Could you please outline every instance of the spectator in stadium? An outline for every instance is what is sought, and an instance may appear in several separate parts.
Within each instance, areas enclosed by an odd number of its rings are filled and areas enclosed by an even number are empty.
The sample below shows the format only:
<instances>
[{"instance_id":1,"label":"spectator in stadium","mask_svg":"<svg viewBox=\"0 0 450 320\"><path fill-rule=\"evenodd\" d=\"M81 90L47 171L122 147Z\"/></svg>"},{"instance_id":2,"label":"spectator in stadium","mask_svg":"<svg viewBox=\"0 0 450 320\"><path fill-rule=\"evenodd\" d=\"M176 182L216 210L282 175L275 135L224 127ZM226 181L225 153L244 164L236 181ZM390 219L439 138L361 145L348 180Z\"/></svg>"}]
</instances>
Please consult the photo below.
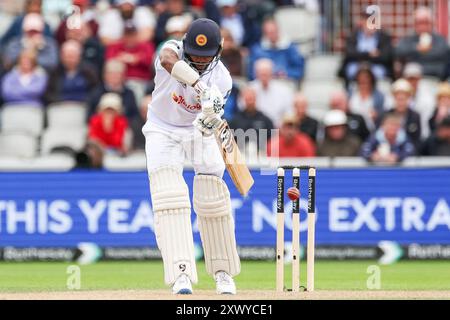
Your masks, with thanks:
<instances>
[{"instance_id":1,"label":"spectator in stadium","mask_svg":"<svg viewBox=\"0 0 450 320\"><path fill-rule=\"evenodd\" d=\"M125 77L127 86L132 89L138 102L141 100L144 95L147 82L153 77L153 69L152 67L153 57L155 50L153 43L140 41L136 27L131 20L125 23L124 35L122 39L117 42L106 47L106 60L114 59L126 64L126 73Z\"/></svg>"},{"instance_id":2,"label":"spectator in stadium","mask_svg":"<svg viewBox=\"0 0 450 320\"><path fill-rule=\"evenodd\" d=\"M89 34L91 36L97 36L99 26L96 20L95 10L91 9L91 0L72 0L72 7L77 8L72 15L64 19L62 19L60 23L55 32L55 36L56 40L60 46L67 40L66 34L68 29L78 29L80 23L87 25Z\"/></svg>"},{"instance_id":3,"label":"spectator in stadium","mask_svg":"<svg viewBox=\"0 0 450 320\"><path fill-rule=\"evenodd\" d=\"M287 113L292 113L293 99L293 91L283 83L276 82L273 78L273 73L274 63L269 59L264 58L256 61L255 66L256 79L249 84L255 89L257 97L257 109L262 112L271 119L275 127L279 128L280 126L283 115Z\"/></svg>"},{"instance_id":4,"label":"spectator in stadium","mask_svg":"<svg viewBox=\"0 0 450 320\"><path fill-rule=\"evenodd\" d=\"M4 75L1 84L1 93L3 102L9 104L25 104L38 107L43 107L43 97L48 81L48 76L44 69L38 66L37 61L37 57L34 51L30 50L24 50L19 55L16 66Z\"/></svg>"},{"instance_id":5,"label":"spectator in stadium","mask_svg":"<svg viewBox=\"0 0 450 320\"><path fill-rule=\"evenodd\" d=\"M346 114L348 122L348 130L362 141L364 141L370 136L370 132L363 117L361 115L353 113L349 110L349 106L347 93L344 91L336 91L331 94L330 99L330 109L335 110L341 110Z\"/></svg>"},{"instance_id":6,"label":"spectator in stadium","mask_svg":"<svg viewBox=\"0 0 450 320\"><path fill-rule=\"evenodd\" d=\"M40 66L48 70L54 69L58 63L58 51L56 43L53 38L45 36L43 32L45 26L44 21L41 15L36 13L30 13L25 16L23 20L23 34L10 40L4 49L4 62L7 68L13 65L22 50L27 49L33 50L37 52L37 61Z\"/></svg>"},{"instance_id":7,"label":"spectator in stadium","mask_svg":"<svg viewBox=\"0 0 450 320\"><path fill-rule=\"evenodd\" d=\"M62 45L60 55L60 65L50 74L49 81L46 91L45 100L47 104L55 102L72 101L86 103L93 89L98 85L99 80L95 71L91 66L83 63L81 59L82 51L82 47L80 43L74 40L68 40Z\"/></svg>"},{"instance_id":8,"label":"spectator in stadium","mask_svg":"<svg viewBox=\"0 0 450 320\"><path fill-rule=\"evenodd\" d=\"M413 90L410 108L415 111L420 115L421 120L422 138L428 137L430 132L428 122L432 115L434 110L435 102L435 97L430 93L429 88L423 85L423 69L421 65L417 63L413 62L406 64L403 72L403 76L410 84Z\"/></svg>"},{"instance_id":9,"label":"spectator in stadium","mask_svg":"<svg viewBox=\"0 0 450 320\"><path fill-rule=\"evenodd\" d=\"M104 93L113 92L119 94L122 99L122 105L123 113L131 123L134 117L138 116L138 109L135 97L133 91L125 85L125 76L126 68L125 64L119 61L113 59L106 62L103 74L103 84L100 84L93 92L88 101L88 117L90 118L94 113L101 98Z\"/></svg>"},{"instance_id":10,"label":"spectator in stadium","mask_svg":"<svg viewBox=\"0 0 450 320\"><path fill-rule=\"evenodd\" d=\"M404 79L398 79L392 86L392 92L394 100L394 104L392 109L386 112L382 117L384 117L389 114L394 114L398 116L402 120L403 128L407 135L409 139L415 146L417 149L420 145L421 139L421 126L420 115L414 111L410 108L413 91L412 87L408 81Z\"/></svg>"},{"instance_id":11,"label":"spectator in stadium","mask_svg":"<svg viewBox=\"0 0 450 320\"><path fill-rule=\"evenodd\" d=\"M310 138L309 136L300 132L297 127L297 120L294 114L286 114L283 118L281 127L278 135L272 137L269 141L267 147L267 155L270 157L314 157L316 154L314 142Z\"/></svg>"},{"instance_id":12,"label":"spectator in stadium","mask_svg":"<svg viewBox=\"0 0 450 320\"><path fill-rule=\"evenodd\" d=\"M131 20L137 29L138 35L138 39L143 42L153 41L154 36L156 19L152 11L148 7L142 6L138 6L138 0L116 0L115 2L116 6L107 10L103 18L99 22L99 27L98 34L103 44L108 45L117 42L124 36L125 22Z\"/></svg>"},{"instance_id":13,"label":"spectator in stadium","mask_svg":"<svg viewBox=\"0 0 450 320\"><path fill-rule=\"evenodd\" d=\"M382 164L393 165L402 161L407 157L415 155L415 147L413 143L411 143L404 129L403 130L402 118L396 114L389 114L383 118L382 125L370 139L364 143L361 149L361 154L366 160L376 164Z\"/></svg>"},{"instance_id":14,"label":"spectator in stadium","mask_svg":"<svg viewBox=\"0 0 450 320\"><path fill-rule=\"evenodd\" d=\"M89 125L89 132L88 137L89 141L96 143L101 146L106 153L124 155L128 152L126 145L125 137L128 127L128 122L126 117L122 115L122 102L119 95L115 93L105 93L101 98L97 108L97 113L90 118Z\"/></svg>"},{"instance_id":15,"label":"spectator in stadium","mask_svg":"<svg viewBox=\"0 0 450 320\"><path fill-rule=\"evenodd\" d=\"M243 110L237 112L229 123L230 127L235 130L242 129L254 141L249 141L255 144L258 148L263 147L264 151L266 147L265 145L261 145L262 141L259 141L260 135L260 130L265 129L268 134L263 136L270 138L271 131L273 127L272 121L262 112L257 110L256 101L256 92L252 87L248 86L242 88L240 91L240 95L243 105ZM247 131L252 129L255 131ZM245 146L239 146L242 148Z\"/></svg>"},{"instance_id":16,"label":"spectator in stadium","mask_svg":"<svg viewBox=\"0 0 450 320\"><path fill-rule=\"evenodd\" d=\"M42 16L42 0L26 0L25 3L24 14L17 16L9 27L5 32L1 38L0 43L0 47L4 47L13 39L22 36L23 32L23 22L26 15L30 13L34 13ZM52 37L52 31L49 25L44 22L43 34L47 37Z\"/></svg>"},{"instance_id":17,"label":"spectator in stadium","mask_svg":"<svg viewBox=\"0 0 450 320\"><path fill-rule=\"evenodd\" d=\"M448 116L439 122L435 131L424 143L421 154L425 156L450 156L450 116Z\"/></svg>"},{"instance_id":18,"label":"spectator in stadium","mask_svg":"<svg viewBox=\"0 0 450 320\"><path fill-rule=\"evenodd\" d=\"M326 113L323 121L325 128L325 132L324 139L318 143L317 152L317 156L330 157L351 157L358 156L361 145L361 140L356 136L349 132L347 128L347 122L348 123L346 114L340 110L331 110Z\"/></svg>"},{"instance_id":19,"label":"spectator in stadium","mask_svg":"<svg viewBox=\"0 0 450 320\"><path fill-rule=\"evenodd\" d=\"M233 39L237 46L242 46L244 42L244 39L246 32L244 24L244 20L242 16L238 11L238 6L237 0L216 0L216 5L220 8L221 16L220 27L229 30Z\"/></svg>"},{"instance_id":20,"label":"spectator in stadium","mask_svg":"<svg viewBox=\"0 0 450 320\"><path fill-rule=\"evenodd\" d=\"M313 141L316 141L319 124L318 121L312 118L307 114L308 106L308 101L306 97L301 93L297 92L294 96L293 101L294 108L297 120L297 126L300 132L307 134Z\"/></svg>"},{"instance_id":21,"label":"spectator in stadium","mask_svg":"<svg viewBox=\"0 0 450 320\"><path fill-rule=\"evenodd\" d=\"M225 65L230 72L233 77L243 77L243 57L242 53L240 49L236 44L230 31L227 29L222 28L221 31L223 39L223 48L221 56L221 60Z\"/></svg>"},{"instance_id":22,"label":"spectator in stadium","mask_svg":"<svg viewBox=\"0 0 450 320\"><path fill-rule=\"evenodd\" d=\"M243 45L247 49L249 49L260 42L262 35L262 27L264 20L268 17L273 16L276 10L276 6L272 0L240 0L238 2L239 10L245 22L244 25L246 26L245 39Z\"/></svg>"},{"instance_id":23,"label":"spectator in stadium","mask_svg":"<svg viewBox=\"0 0 450 320\"><path fill-rule=\"evenodd\" d=\"M179 16L173 16L169 18L167 22L165 27L166 35L165 41L160 43L157 49L158 53L164 42L170 40L174 40L181 41L184 35L187 31L189 25L192 21L190 15L181 15Z\"/></svg>"},{"instance_id":24,"label":"spectator in stadium","mask_svg":"<svg viewBox=\"0 0 450 320\"><path fill-rule=\"evenodd\" d=\"M377 79L381 79L391 76L392 69L393 51L391 36L387 32L382 29L378 29L368 25L369 13L363 12L357 24L357 28L346 38L345 50L343 64L338 74L349 83L354 80L361 63L367 63L370 67L372 72Z\"/></svg>"},{"instance_id":25,"label":"spectator in stadium","mask_svg":"<svg viewBox=\"0 0 450 320\"><path fill-rule=\"evenodd\" d=\"M155 32L154 43L158 46L166 40L166 26L169 19L174 16L180 16L184 15L188 17L190 21L192 21L200 17L198 14L190 9L186 4L184 0L168 0L164 2L163 10L165 11L160 12L157 19Z\"/></svg>"},{"instance_id":26,"label":"spectator in stadium","mask_svg":"<svg viewBox=\"0 0 450 320\"><path fill-rule=\"evenodd\" d=\"M275 78L288 79L298 83L303 78L304 72L304 58L298 51L295 45L288 40L283 38L279 33L278 25L273 18L267 18L263 24L263 36L260 42L250 49L248 65L248 76L251 80L255 78L255 73L254 68L256 61L262 58L273 60L274 70L273 74Z\"/></svg>"},{"instance_id":27,"label":"spectator in stadium","mask_svg":"<svg viewBox=\"0 0 450 320\"><path fill-rule=\"evenodd\" d=\"M400 40L396 48L396 57L399 61L401 65L408 62L416 62L422 65L424 75L436 77L442 79L445 75L445 69L448 62L449 51L449 47L444 37L433 31L433 16L431 10L426 7L420 7L415 12L415 31L413 35L407 36Z\"/></svg>"},{"instance_id":28,"label":"spectator in stadium","mask_svg":"<svg viewBox=\"0 0 450 320\"><path fill-rule=\"evenodd\" d=\"M385 96L377 89L377 79L370 66L366 64L362 64L355 75L355 87L350 90L349 106L351 112L363 116L366 122L366 126L373 131L378 118L384 111Z\"/></svg>"},{"instance_id":29,"label":"spectator in stadium","mask_svg":"<svg viewBox=\"0 0 450 320\"><path fill-rule=\"evenodd\" d=\"M439 85L437 92L437 104L435 108L432 116L429 120L429 126L432 132L434 132L437 126L441 121L450 116L450 82L444 82Z\"/></svg>"},{"instance_id":30,"label":"spectator in stadium","mask_svg":"<svg viewBox=\"0 0 450 320\"><path fill-rule=\"evenodd\" d=\"M75 169L101 169L103 166L104 151L102 147L97 143L88 139L84 148L79 152L75 153Z\"/></svg>"},{"instance_id":31,"label":"spectator in stadium","mask_svg":"<svg viewBox=\"0 0 450 320\"><path fill-rule=\"evenodd\" d=\"M66 40L75 40L79 42L83 46L82 59L83 62L91 65L98 75L101 75L103 70L105 50L103 45L100 41L98 37L92 34L89 26L85 23L81 21L80 28L70 28L66 29Z\"/></svg>"}]
</instances>

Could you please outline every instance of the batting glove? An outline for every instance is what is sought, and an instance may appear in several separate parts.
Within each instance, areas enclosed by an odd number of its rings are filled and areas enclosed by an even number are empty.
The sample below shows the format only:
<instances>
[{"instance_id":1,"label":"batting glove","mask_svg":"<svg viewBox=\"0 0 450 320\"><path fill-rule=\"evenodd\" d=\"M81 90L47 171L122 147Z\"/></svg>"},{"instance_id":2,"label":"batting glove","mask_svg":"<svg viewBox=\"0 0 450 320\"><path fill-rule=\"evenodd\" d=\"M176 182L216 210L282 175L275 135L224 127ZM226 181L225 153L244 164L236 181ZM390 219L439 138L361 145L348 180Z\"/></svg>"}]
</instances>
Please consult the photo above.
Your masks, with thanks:
<instances>
[{"instance_id":1,"label":"batting glove","mask_svg":"<svg viewBox=\"0 0 450 320\"><path fill-rule=\"evenodd\" d=\"M203 133L208 136L212 134L217 127L219 127L223 120L221 118L223 115L224 111L223 110L217 114L214 113L210 115L206 115L206 114L202 112L198 114L194 122L193 123L194 127L201 131Z\"/></svg>"},{"instance_id":2,"label":"batting glove","mask_svg":"<svg viewBox=\"0 0 450 320\"><path fill-rule=\"evenodd\" d=\"M209 90L209 89L208 85L204 82L200 80L198 80L193 86L193 87L197 94L201 97L205 94L205 91Z\"/></svg>"},{"instance_id":3,"label":"batting glove","mask_svg":"<svg viewBox=\"0 0 450 320\"><path fill-rule=\"evenodd\" d=\"M224 100L222 94L216 85L214 85L210 88L205 90L201 96L200 95L200 100L202 108L202 112L206 115L210 115L222 113L223 116L223 110Z\"/></svg>"}]
</instances>

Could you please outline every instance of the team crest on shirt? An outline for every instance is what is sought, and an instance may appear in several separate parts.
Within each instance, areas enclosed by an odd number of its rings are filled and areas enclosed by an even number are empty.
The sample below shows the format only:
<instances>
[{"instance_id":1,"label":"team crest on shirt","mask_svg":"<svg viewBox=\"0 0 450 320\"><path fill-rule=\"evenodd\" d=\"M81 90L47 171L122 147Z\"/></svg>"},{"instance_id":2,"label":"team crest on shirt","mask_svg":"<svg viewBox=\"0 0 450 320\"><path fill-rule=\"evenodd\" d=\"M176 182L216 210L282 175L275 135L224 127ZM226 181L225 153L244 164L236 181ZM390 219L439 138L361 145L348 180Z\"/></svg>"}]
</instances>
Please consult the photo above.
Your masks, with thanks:
<instances>
[{"instance_id":1,"label":"team crest on shirt","mask_svg":"<svg viewBox=\"0 0 450 320\"><path fill-rule=\"evenodd\" d=\"M172 100L179 105L180 105L189 111L199 111L201 110L201 106L200 103L194 104L195 105L188 104L183 96L179 95L177 95L174 91L172 94Z\"/></svg>"},{"instance_id":2,"label":"team crest on shirt","mask_svg":"<svg viewBox=\"0 0 450 320\"><path fill-rule=\"evenodd\" d=\"M208 40L206 36L203 34L199 34L198 36L197 34L196 40L195 38L197 45L198 45L202 47L202 46L206 45Z\"/></svg>"}]
</instances>

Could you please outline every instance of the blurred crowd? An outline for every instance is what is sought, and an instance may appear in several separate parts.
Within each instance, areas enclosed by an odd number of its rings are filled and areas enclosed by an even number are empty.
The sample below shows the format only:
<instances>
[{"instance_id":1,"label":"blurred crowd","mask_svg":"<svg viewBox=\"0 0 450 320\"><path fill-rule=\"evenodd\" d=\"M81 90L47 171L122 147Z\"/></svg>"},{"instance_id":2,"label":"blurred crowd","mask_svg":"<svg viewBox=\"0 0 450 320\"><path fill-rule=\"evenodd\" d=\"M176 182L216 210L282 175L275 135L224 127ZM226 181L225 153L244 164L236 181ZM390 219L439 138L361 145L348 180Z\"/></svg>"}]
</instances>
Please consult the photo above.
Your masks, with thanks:
<instances>
[{"instance_id":1,"label":"blurred crowd","mask_svg":"<svg viewBox=\"0 0 450 320\"><path fill-rule=\"evenodd\" d=\"M300 90L309 58L301 54L299 46L282 35L274 15L279 6L290 5L302 6L308 10L320 10L320 0L189 0L72 0L72 12L62 17L58 26L51 28L42 15L42 0L26 0L23 13L16 17L3 33L0 43L0 101L3 109L26 105L43 109L72 102L84 105L87 136L82 152L85 166L101 166L101 154L111 153L123 156L146 147L141 131L153 90L154 62L160 47L168 38L181 40L191 21L199 17L207 17L217 22L221 27L224 40L222 59L235 81L225 108L225 117L233 129L264 129L275 133L265 146L254 140L257 152L273 156L287 157L342 156L347 157L360 156L372 162L396 163L411 155L450 156L450 52L448 40L433 30L433 16L430 9L421 6L414 13L415 29L395 44L387 30L368 28L366 13L362 13L356 28L347 36L341 67L337 75L345 84L345 89L334 92L329 98L329 109L320 120L311 117L308 111L315 108ZM378 90L377 82L385 80L391 83L389 95ZM432 92L422 83L432 78L437 86Z\"/></svg>"}]
</instances>

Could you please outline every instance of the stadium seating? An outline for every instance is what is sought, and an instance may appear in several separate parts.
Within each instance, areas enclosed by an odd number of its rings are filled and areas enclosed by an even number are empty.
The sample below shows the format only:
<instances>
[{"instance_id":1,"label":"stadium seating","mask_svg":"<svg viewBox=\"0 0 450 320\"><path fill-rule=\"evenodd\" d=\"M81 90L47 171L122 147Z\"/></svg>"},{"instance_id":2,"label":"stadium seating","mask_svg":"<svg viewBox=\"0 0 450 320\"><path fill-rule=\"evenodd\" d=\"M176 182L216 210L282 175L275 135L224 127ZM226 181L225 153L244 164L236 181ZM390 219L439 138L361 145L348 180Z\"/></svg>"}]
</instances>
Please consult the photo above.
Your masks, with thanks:
<instances>
[{"instance_id":1,"label":"stadium seating","mask_svg":"<svg viewBox=\"0 0 450 320\"><path fill-rule=\"evenodd\" d=\"M27 133L13 132L8 133L0 133L0 157L11 157L28 158L32 158L36 156L38 143L36 137Z\"/></svg>"},{"instance_id":2,"label":"stadium seating","mask_svg":"<svg viewBox=\"0 0 450 320\"><path fill-rule=\"evenodd\" d=\"M341 81L337 80L333 80L331 81L315 81L303 82L301 88L301 92L305 95L309 102L308 114L312 117L320 121L323 117L325 113L329 108L329 103L330 97L332 93L338 90L343 90L344 87Z\"/></svg>"},{"instance_id":3,"label":"stadium seating","mask_svg":"<svg viewBox=\"0 0 450 320\"><path fill-rule=\"evenodd\" d=\"M5 133L8 132L25 132L37 137L41 134L44 126L44 113L43 109L34 106L22 105L18 105L4 105L1 114L1 131Z\"/></svg>"},{"instance_id":4,"label":"stadium seating","mask_svg":"<svg viewBox=\"0 0 450 320\"><path fill-rule=\"evenodd\" d=\"M114 171L127 170L141 170L146 169L146 159L145 152L139 151L131 154L126 157L119 156L110 154L105 154L104 158L103 163L105 169Z\"/></svg>"},{"instance_id":5,"label":"stadium seating","mask_svg":"<svg viewBox=\"0 0 450 320\"><path fill-rule=\"evenodd\" d=\"M68 147L75 151L80 151L84 148L86 140L87 128L60 128L48 127L44 132L42 136L41 143L41 154L46 155L51 153L55 148L62 147Z\"/></svg>"},{"instance_id":6,"label":"stadium seating","mask_svg":"<svg viewBox=\"0 0 450 320\"><path fill-rule=\"evenodd\" d=\"M364 158L358 157L336 157L331 160L331 163L332 167L347 168L354 168L367 167L368 163L367 162Z\"/></svg>"},{"instance_id":7,"label":"stadium seating","mask_svg":"<svg viewBox=\"0 0 450 320\"><path fill-rule=\"evenodd\" d=\"M47 113L48 127L53 128L82 128L86 127L86 118L87 108L85 104L74 102L64 102L60 103L54 103L48 106Z\"/></svg>"},{"instance_id":8,"label":"stadium seating","mask_svg":"<svg viewBox=\"0 0 450 320\"><path fill-rule=\"evenodd\" d=\"M53 154L53 155L37 157L35 158L28 158L6 157L0 156L0 170L4 172L5 171L43 171L47 172L52 171L58 171L56 172L72 170L75 165L75 159L70 156L62 154Z\"/></svg>"},{"instance_id":9,"label":"stadium seating","mask_svg":"<svg viewBox=\"0 0 450 320\"><path fill-rule=\"evenodd\" d=\"M309 47L312 52L315 48L316 39L318 39L320 23L320 18L318 14L314 12L311 12L302 8L287 6L278 8L275 13L274 16L279 26L280 34L285 36L296 44L304 45L307 49ZM303 47L301 45L299 50L304 54L309 55L308 49L303 52Z\"/></svg>"},{"instance_id":10,"label":"stadium seating","mask_svg":"<svg viewBox=\"0 0 450 320\"><path fill-rule=\"evenodd\" d=\"M306 65L305 76L303 81L317 81L324 80L331 81L336 79L339 68L341 64L342 59L341 55L330 55L324 54L322 55L314 55L308 58Z\"/></svg>"}]
</instances>

